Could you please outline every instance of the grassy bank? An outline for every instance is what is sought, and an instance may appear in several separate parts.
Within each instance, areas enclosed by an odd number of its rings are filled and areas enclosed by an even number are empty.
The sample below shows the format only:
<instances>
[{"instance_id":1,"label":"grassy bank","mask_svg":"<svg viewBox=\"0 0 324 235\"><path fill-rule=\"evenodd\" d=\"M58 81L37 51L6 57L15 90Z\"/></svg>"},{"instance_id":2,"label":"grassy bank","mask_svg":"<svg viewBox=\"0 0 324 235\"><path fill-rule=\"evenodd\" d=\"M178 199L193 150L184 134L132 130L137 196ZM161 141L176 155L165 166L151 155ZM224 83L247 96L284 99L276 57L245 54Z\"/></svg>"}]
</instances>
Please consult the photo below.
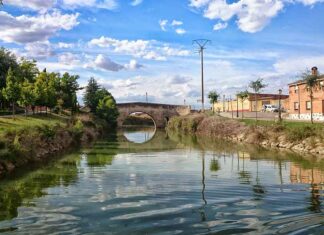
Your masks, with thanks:
<instances>
[{"instance_id":1,"label":"grassy bank","mask_svg":"<svg viewBox=\"0 0 324 235\"><path fill-rule=\"evenodd\" d=\"M288 122L276 123L269 121L258 121L246 119L242 120L236 120L215 116L211 116L199 114L182 117L176 117L171 119L168 125L168 130L178 132L184 134L194 134L216 138L220 138L232 141L241 142L260 145L266 147L274 147L290 149L299 152L324 155L324 126L318 123L314 124L298 122Z\"/></svg>"},{"instance_id":2,"label":"grassy bank","mask_svg":"<svg viewBox=\"0 0 324 235\"><path fill-rule=\"evenodd\" d=\"M15 130L28 128L46 125L50 126L59 125L64 125L70 118L71 117L61 115L45 114L38 114L30 116L18 115L15 117L0 117L0 135L6 132Z\"/></svg>"},{"instance_id":3,"label":"grassy bank","mask_svg":"<svg viewBox=\"0 0 324 235\"><path fill-rule=\"evenodd\" d=\"M8 118L4 120L1 118L3 122L0 125L2 129L0 133L0 176L8 173L28 163L44 160L49 156L59 153L80 145L91 142L99 136L108 126L106 122L88 114L68 118L60 116L44 115L30 117Z\"/></svg>"}]
</instances>

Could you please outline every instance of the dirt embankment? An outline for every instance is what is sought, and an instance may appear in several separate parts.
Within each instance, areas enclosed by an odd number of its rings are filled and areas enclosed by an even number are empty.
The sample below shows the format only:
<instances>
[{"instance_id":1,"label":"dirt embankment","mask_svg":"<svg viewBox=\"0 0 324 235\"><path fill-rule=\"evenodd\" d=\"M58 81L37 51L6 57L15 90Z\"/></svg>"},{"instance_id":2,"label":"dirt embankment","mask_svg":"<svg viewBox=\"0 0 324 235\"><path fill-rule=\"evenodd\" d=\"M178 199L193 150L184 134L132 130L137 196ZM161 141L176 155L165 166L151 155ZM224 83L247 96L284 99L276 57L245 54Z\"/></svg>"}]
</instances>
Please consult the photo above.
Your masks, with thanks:
<instances>
[{"instance_id":1,"label":"dirt embankment","mask_svg":"<svg viewBox=\"0 0 324 235\"><path fill-rule=\"evenodd\" d=\"M235 120L213 116L210 117L202 114L196 114L183 117L173 117L168 124L168 130L175 131L184 134L195 134L199 136L206 136L212 138L217 138L237 142L252 144L254 144L268 148L278 148L289 149L298 153L307 153L315 155L324 155L324 133L308 126L297 128L287 128L281 124L275 123L272 124L274 125L264 126L256 124L254 125L246 125L245 123Z\"/></svg>"},{"instance_id":2,"label":"dirt embankment","mask_svg":"<svg viewBox=\"0 0 324 235\"><path fill-rule=\"evenodd\" d=\"M67 125L46 126L46 125L38 127L27 128L6 132L0 140L0 177L4 176L18 168L30 163L44 161L50 157L67 151L70 149L91 143L93 141L99 137L107 127L106 123L102 120L95 120L95 118L88 115L84 115L72 119L65 124Z\"/></svg>"}]
</instances>

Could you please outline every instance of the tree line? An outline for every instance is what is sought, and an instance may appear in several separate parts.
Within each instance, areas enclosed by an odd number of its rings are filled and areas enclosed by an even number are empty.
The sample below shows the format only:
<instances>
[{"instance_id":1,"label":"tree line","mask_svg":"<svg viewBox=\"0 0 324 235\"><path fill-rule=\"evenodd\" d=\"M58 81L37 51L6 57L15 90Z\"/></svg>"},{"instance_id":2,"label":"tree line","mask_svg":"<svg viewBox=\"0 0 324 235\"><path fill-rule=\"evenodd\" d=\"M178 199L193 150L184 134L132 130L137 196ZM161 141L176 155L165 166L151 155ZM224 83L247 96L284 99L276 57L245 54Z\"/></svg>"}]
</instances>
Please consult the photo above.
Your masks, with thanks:
<instances>
[{"instance_id":1,"label":"tree line","mask_svg":"<svg viewBox=\"0 0 324 235\"><path fill-rule=\"evenodd\" d=\"M64 110L68 110L73 114L79 110L79 106L77 96L77 91L82 89L78 82L79 76L66 73L62 74L53 72L41 71L38 68L35 60L30 60L23 58L18 60L14 54L5 48L0 48L0 110L11 109L14 116L18 105L24 108L26 115L30 108L35 114L35 107L45 107L45 111L49 110L56 112L60 112ZM85 104L89 107L91 112L102 118L115 122L118 115L116 106L116 102L112 95L104 88L100 86L94 78L91 78L88 84L85 88L85 94L83 98Z\"/></svg>"},{"instance_id":2,"label":"tree line","mask_svg":"<svg viewBox=\"0 0 324 235\"><path fill-rule=\"evenodd\" d=\"M77 75L71 75L68 73L61 74L52 72L47 72L46 69L40 71L37 66L35 60L28 60L24 58L18 60L14 54L4 48L0 48L0 108L5 109L12 108L12 113L15 114L17 105L25 108L26 115L29 107L34 111L36 106L40 106L45 107L50 110L56 110L60 111L64 109L68 109L74 112L77 110L77 97L76 93L79 89L79 85L77 81L80 77Z\"/></svg>"}]
</instances>

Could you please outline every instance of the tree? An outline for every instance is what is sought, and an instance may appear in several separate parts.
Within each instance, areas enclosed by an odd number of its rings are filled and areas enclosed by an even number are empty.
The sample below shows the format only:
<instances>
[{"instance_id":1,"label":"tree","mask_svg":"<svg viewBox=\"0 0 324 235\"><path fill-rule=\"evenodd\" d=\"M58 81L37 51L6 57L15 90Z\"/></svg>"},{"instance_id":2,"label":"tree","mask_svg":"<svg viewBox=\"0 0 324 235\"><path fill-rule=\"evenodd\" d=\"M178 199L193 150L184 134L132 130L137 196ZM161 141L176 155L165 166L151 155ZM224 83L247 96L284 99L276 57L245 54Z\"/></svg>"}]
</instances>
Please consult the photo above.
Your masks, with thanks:
<instances>
[{"instance_id":1,"label":"tree","mask_svg":"<svg viewBox=\"0 0 324 235\"><path fill-rule=\"evenodd\" d=\"M59 74L55 73L47 73L45 70L39 74L36 79L35 83L35 87L36 105L42 106L46 106L46 113L47 111L47 107L53 108L56 106L58 98L59 82L60 79Z\"/></svg>"},{"instance_id":2,"label":"tree","mask_svg":"<svg viewBox=\"0 0 324 235\"><path fill-rule=\"evenodd\" d=\"M12 68L9 68L8 73L6 79L6 86L3 90L3 94L6 99L12 104L12 112L14 116L15 114L15 105L18 100L20 96L20 87L18 82L17 81L17 77L15 76L13 71Z\"/></svg>"},{"instance_id":3,"label":"tree","mask_svg":"<svg viewBox=\"0 0 324 235\"><path fill-rule=\"evenodd\" d=\"M71 108L72 112L75 111L76 111L77 105L77 97L76 93L78 89L79 91L79 85L77 81L79 78L79 76L77 75L71 75L68 73L64 73L60 80L60 99L64 100L63 101L62 107L65 108Z\"/></svg>"},{"instance_id":4,"label":"tree","mask_svg":"<svg viewBox=\"0 0 324 235\"><path fill-rule=\"evenodd\" d=\"M244 115L243 113L244 105L244 101L249 97L249 93L246 89L245 91L240 91L242 92L237 93L237 99L238 97L241 101L242 109L242 120Z\"/></svg>"},{"instance_id":5,"label":"tree","mask_svg":"<svg viewBox=\"0 0 324 235\"><path fill-rule=\"evenodd\" d=\"M106 120L110 126L115 127L117 123L117 119L119 114L118 111L116 104L116 102L112 95L106 95L106 96L99 100L99 102L96 110L96 114L101 118Z\"/></svg>"},{"instance_id":6,"label":"tree","mask_svg":"<svg viewBox=\"0 0 324 235\"><path fill-rule=\"evenodd\" d=\"M308 71L304 72L302 75L303 80L306 82L307 89L309 93L310 101L311 105L310 109L311 113L311 122L313 125L313 91L314 89L317 85L319 76L318 75L317 68L315 69L317 70L311 73Z\"/></svg>"},{"instance_id":7,"label":"tree","mask_svg":"<svg viewBox=\"0 0 324 235\"><path fill-rule=\"evenodd\" d=\"M9 68L10 68L14 71L17 71L18 69L18 65L17 60L15 55L6 49L2 47L0 49L0 89L4 88L6 84L6 77L8 73Z\"/></svg>"},{"instance_id":8,"label":"tree","mask_svg":"<svg viewBox=\"0 0 324 235\"><path fill-rule=\"evenodd\" d=\"M95 79L92 76L89 81L87 86L86 89L84 97L84 103L89 107L91 112L94 113L95 113L99 102L99 100L97 96L98 95L97 93L100 88L100 87Z\"/></svg>"},{"instance_id":9,"label":"tree","mask_svg":"<svg viewBox=\"0 0 324 235\"><path fill-rule=\"evenodd\" d=\"M257 120L257 95L260 91L262 89L266 87L267 85L263 83L263 79L260 78L254 81L251 81L249 85L250 88L253 89L255 96L255 108L256 122Z\"/></svg>"},{"instance_id":10,"label":"tree","mask_svg":"<svg viewBox=\"0 0 324 235\"><path fill-rule=\"evenodd\" d=\"M16 59L15 55L6 49L2 47L0 49L0 90L2 90L6 85L6 79L8 72L9 68L12 68L13 71L17 71L18 67L17 59ZM4 107L7 105L4 99L4 97L2 97L1 101L0 99L1 105L0 103L2 109Z\"/></svg>"},{"instance_id":11,"label":"tree","mask_svg":"<svg viewBox=\"0 0 324 235\"><path fill-rule=\"evenodd\" d=\"M27 115L27 110L28 106L32 106L33 107L35 106L36 98L34 91L34 84L30 82L26 79L21 85L20 91L21 90L20 96L17 103L25 108L25 115Z\"/></svg>"},{"instance_id":12,"label":"tree","mask_svg":"<svg viewBox=\"0 0 324 235\"><path fill-rule=\"evenodd\" d=\"M210 91L208 95L208 97L210 101L211 105L212 103L212 109L214 114L214 104L217 102L220 95L215 91Z\"/></svg>"},{"instance_id":13,"label":"tree","mask_svg":"<svg viewBox=\"0 0 324 235\"><path fill-rule=\"evenodd\" d=\"M31 60L27 60L24 58L22 58L19 64L19 70L20 78L21 82L25 82L23 81L26 80L29 82L35 82L35 80L37 76L39 73L39 71L37 67L36 62L35 60L29 61Z\"/></svg>"}]
</instances>

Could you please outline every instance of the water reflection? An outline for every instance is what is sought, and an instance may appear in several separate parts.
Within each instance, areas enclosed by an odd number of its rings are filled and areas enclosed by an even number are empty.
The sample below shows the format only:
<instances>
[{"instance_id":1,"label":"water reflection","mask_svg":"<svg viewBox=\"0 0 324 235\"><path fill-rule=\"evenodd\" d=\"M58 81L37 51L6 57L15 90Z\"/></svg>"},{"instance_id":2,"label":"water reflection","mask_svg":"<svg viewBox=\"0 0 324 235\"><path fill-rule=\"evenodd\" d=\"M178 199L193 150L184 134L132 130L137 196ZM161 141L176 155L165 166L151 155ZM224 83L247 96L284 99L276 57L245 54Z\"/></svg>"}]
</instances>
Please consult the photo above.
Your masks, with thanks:
<instances>
[{"instance_id":1,"label":"water reflection","mask_svg":"<svg viewBox=\"0 0 324 235\"><path fill-rule=\"evenodd\" d=\"M100 234L108 231L113 234L237 234L241 233L264 234L321 234L324 228L323 200L324 184L324 162L316 159L308 159L289 153L268 151L250 146L243 146L201 138L173 135L158 131L151 140L140 145L127 141L122 132L100 141L90 148L75 154L69 155L42 169L9 179L0 182L0 233L13 234L23 234L27 231L31 234Z\"/></svg>"},{"instance_id":2,"label":"water reflection","mask_svg":"<svg viewBox=\"0 0 324 235\"><path fill-rule=\"evenodd\" d=\"M155 134L156 130L154 126L152 127L128 127L123 128L124 135L127 139L129 141L135 143L139 143L141 144L147 142L152 139Z\"/></svg>"}]
</instances>

